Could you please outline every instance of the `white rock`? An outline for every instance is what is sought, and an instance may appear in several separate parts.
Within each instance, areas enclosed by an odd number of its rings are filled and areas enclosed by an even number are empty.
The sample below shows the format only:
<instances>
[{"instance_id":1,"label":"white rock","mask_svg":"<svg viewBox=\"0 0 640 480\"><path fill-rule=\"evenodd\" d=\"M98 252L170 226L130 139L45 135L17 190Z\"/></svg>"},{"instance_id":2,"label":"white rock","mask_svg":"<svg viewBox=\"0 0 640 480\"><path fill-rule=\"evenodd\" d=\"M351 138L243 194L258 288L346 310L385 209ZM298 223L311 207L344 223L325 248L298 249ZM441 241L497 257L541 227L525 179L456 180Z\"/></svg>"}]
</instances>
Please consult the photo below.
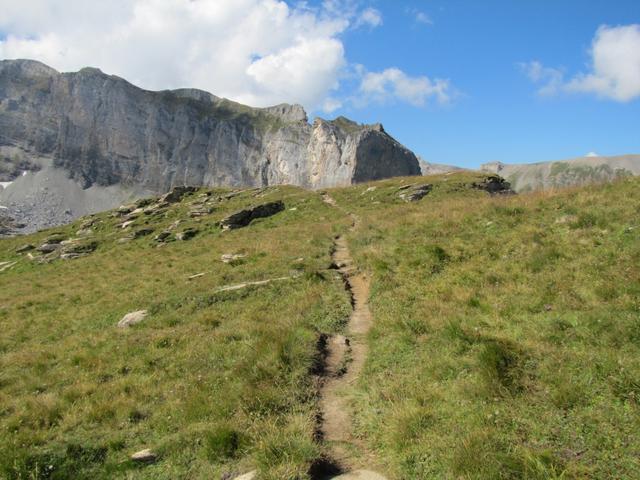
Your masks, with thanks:
<instances>
[{"instance_id":1,"label":"white rock","mask_svg":"<svg viewBox=\"0 0 640 480\"><path fill-rule=\"evenodd\" d=\"M149 449L145 449L135 453L131 457L132 460L137 462L150 463L156 461L157 457L156 453Z\"/></svg>"},{"instance_id":2,"label":"white rock","mask_svg":"<svg viewBox=\"0 0 640 480\"><path fill-rule=\"evenodd\" d=\"M238 260L246 257L246 255L244 254L223 254L221 257L221 261L224 263L230 263L236 260Z\"/></svg>"},{"instance_id":3,"label":"white rock","mask_svg":"<svg viewBox=\"0 0 640 480\"><path fill-rule=\"evenodd\" d=\"M253 479L257 478L257 471L253 470L255 471L252 471L243 475L237 477L233 480L255 480Z\"/></svg>"},{"instance_id":4,"label":"white rock","mask_svg":"<svg viewBox=\"0 0 640 480\"><path fill-rule=\"evenodd\" d=\"M351 472L337 476L332 480L387 480L387 478L381 475L371 471L365 470L357 470L352 472Z\"/></svg>"},{"instance_id":5,"label":"white rock","mask_svg":"<svg viewBox=\"0 0 640 480\"><path fill-rule=\"evenodd\" d=\"M122 318L118 323L117 326L121 328L126 328L132 325L138 324L138 323L142 322L147 315L147 310L140 310L142 311L137 311L129 313Z\"/></svg>"}]
</instances>

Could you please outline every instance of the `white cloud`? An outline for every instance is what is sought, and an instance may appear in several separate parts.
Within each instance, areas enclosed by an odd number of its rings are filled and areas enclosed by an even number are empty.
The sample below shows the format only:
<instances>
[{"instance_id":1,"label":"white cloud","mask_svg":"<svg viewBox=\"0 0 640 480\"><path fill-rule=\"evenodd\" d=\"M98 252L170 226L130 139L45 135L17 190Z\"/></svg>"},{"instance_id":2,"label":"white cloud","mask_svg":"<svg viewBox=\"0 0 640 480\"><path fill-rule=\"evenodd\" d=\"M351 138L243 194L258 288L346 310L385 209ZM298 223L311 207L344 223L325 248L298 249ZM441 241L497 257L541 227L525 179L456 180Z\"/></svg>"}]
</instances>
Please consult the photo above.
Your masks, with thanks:
<instances>
[{"instance_id":1,"label":"white cloud","mask_svg":"<svg viewBox=\"0 0 640 480\"><path fill-rule=\"evenodd\" d=\"M77 0L0 0L0 32L7 34L0 42L0 58L30 58L42 61L61 71L74 71L87 66L97 67L108 73L118 75L144 88L156 90L185 87L196 87L248 105L265 106L281 103L301 103L309 110L320 110L331 113L349 103L354 106L363 106L370 102L402 101L420 107L432 98L443 104L451 98L448 80L432 80L425 76L412 77L395 68L376 73L348 64L342 37L348 31L360 28L375 28L383 24L382 14L361 0L325 0L313 6L308 2L287 2L283 0L119 0L99 1Z\"/></svg>"},{"instance_id":2,"label":"white cloud","mask_svg":"<svg viewBox=\"0 0 640 480\"><path fill-rule=\"evenodd\" d=\"M429 14L415 8L408 8L404 9L406 14L413 17L416 23L430 26L435 24Z\"/></svg>"},{"instance_id":3,"label":"white cloud","mask_svg":"<svg viewBox=\"0 0 640 480\"><path fill-rule=\"evenodd\" d=\"M592 60L592 71L587 74L580 74L567 84L567 90L581 92L590 92L622 102L626 102L640 96L640 24L626 26L614 27L603 26L599 28L594 39L591 52Z\"/></svg>"},{"instance_id":4,"label":"white cloud","mask_svg":"<svg viewBox=\"0 0 640 480\"><path fill-rule=\"evenodd\" d=\"M539 95L553 95L563 88L564 74L563 70L545 67L538 61L533 61L531 62L518 64L521 69L528 77L531 81L537 84L541 84L541 86L538 90Z\"/></svg>"},{"instance_id":5,"label":"white cloud","mask_svg":"<svg viewBox=\"0 0 640 480\"><path fill-rule=\"evenodd\" d=\"M356 27L361 26L368 26L374 28L382 25L383 21L382 14L377 10L373 8L365 8L360 14L356 22Z\"/></svg>"},{"instance_id":6,"label":"white cloud","mask_svg":"<svg viewBox=\"0 0 640 480\"><path fill-rule=\"evenodd\" d=\"M337 110L343 106L343 102L340 100L336 98L331 97L327 97L324 101L321 108L323 112L330 114Z\"/></svg>"},{"instance_id":7,"label":"white cloud","mask_svg":"<svg viewBox=\"0 0 640 480\"><path fill-rule=\"evenodd\" d=\"M340 72L346 64L344 48L340 36L355 18L359 11L341 12L336 1L328 7L308 8L303 5L293 7L281 0L111 0L107 2L91 2L84 0L0 0L0 30L8 34L0 43L0 58L35 58L63 71L76 70L85 66L97 66L106 72L118 75L148 89L195 87L251 105L263 106L284 102L298 102L311 109L318 107L338 84Z\"/></svg>"},{"instance_id":8,"label":"white cloud","mask_svg":"<svg viewBox=\"0 0 640 480\"><path fill-rule=\"evenodd\" d=\"M423 12L419 11L415 13L415 18L418 23L421 23L427 25L433 25L434 23L430 16Z\"/></svg>"},{"instance_id":9,"label":"white cloud","mask_svg":"<svg viewBox=\"0 0 640 480\"><path fill-rule=\"evenodd\" d=\"M622 102L627 102L640 97L640 24L614 27L601 26L595 34L590 52L590 72L578 74L566 81L562 70L545 67L538 62L531 62L524 65L524 70L532 81L542 85L539 92L543 94L551 94L560 92L579 93L593 93L600 97Z\"/></svg>"},{"instance_id":10,"label":"white cloud","mask_svg":"<svg viewBox=\"0 0 640 480\"><path fill-rule=\"evenodd\" d=\"M390 68L380 72L365 72L362 77L360 87L361 101L381 103L397 100L403 101L417 107L423 107L431 97L441 104L449 103L453 94L449 80L437 79L432 80L426 76L414 77L408 75L398 68Z\"/></svg>"},{"instance_id":11,"label":"white cloud","mask_svg":"<svg viewBox=\"0 0 640 480\"><path fill-rule=\"evenodd\" d=\"M590 153L586 154L586 157L590 158L594 158L599 157L599 156L600 155L595 152L588 152Z\"/></svg>"}]
</instances>

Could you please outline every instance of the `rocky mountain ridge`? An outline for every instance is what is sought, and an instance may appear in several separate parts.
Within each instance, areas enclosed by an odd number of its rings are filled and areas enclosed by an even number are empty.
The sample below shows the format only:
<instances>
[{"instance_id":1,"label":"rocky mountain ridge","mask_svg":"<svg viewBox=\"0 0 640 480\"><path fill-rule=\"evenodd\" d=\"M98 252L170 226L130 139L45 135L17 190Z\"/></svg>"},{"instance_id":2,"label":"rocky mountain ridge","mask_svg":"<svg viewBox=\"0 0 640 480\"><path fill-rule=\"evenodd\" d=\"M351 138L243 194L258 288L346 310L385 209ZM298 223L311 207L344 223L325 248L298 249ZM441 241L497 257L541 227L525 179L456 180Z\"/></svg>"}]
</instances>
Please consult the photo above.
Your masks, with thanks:
<instances>
[{"instance_id":1,"label":"rocky mountain ridge","mask_svg":"<svg viewBox=\"0 0 640 480\"><path fill-rule=\"evenodd\" d=\"M623 177L640 175L640 155L622 155L620 156L586 156L568 160L544 162L529 164L507 164L500 162L493 162L481 165L481 171L498 174L507 180L515 191L522 192L559 188L611 181Z\"/></svg>"},{"instance_id":2,"label":"rocky mountain ridge","mask_svg":"<svg viewBox=\"0 0 640 480\"><path fill-rule=\"evenodd\" d=\"M0 205L7 207L7 213L28 224L30 230L61 223L92 212L112 208L127 198L166 192L176 185L261 187L277 184L291 184L309 188L323 188L404 175L419 175L421 171L416 156L385 132L381 125L360 125L342 117L329 121L317 118L311 125L303 108L298 105L281 105L261 109L248 107L196 89L153 92L141 89L121 78L105 74L96 68L85 68L77 72L61 73L39 62L28 60L0 60L0 171L4 183L14 182L0 190Z\"/></svg>"}]
</instances>

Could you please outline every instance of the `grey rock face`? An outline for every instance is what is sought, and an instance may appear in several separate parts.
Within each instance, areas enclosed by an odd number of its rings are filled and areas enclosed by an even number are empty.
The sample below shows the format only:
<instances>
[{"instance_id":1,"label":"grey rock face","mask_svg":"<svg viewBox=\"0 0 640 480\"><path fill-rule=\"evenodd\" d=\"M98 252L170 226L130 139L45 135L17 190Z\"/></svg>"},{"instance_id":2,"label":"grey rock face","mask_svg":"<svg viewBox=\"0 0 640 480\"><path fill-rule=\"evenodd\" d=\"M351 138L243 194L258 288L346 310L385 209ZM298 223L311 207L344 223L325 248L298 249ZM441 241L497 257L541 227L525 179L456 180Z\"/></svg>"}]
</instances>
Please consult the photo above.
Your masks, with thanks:
<instances>
[{"instance_id":1,"label":"grey rock face","mask_svg":"<svg viewBox=\"0 0 640 480\"><path fill-rule=\"evenodd\" d=\"M283 201L276 201L263 204L247 209L242 210L231 215L225 218L221 221L221 227L225 230L237 229L247 226L255 219L272 216L284 210L285 207Z\"/></svg>"},{"instance_id":2,"label":"grey rock face","mask_svg":"<svg viewBox=\"0 0 640 480\"><path fill-rule=\"evenodd\" d=\"M415 155L389 136L380 125L364 126L340 117L332 122L318 119L310 126L303 108L297 105L281 105L257 110L195 89L153 92L138 88L119 77L107 75L96 69L86 68L74 73L60 73L38 62L26 60L0 60L0 148L11 152L11 161L6 161L7 179L13 179L21 170L34 171L44 162L63 172L84 189L114 186L136 190L132 194L168 192L173 186L264 186L276 184L292 184L310 188L336 186L402 175L419 175L421 171ZM77 216L74 208L68 208L71 217Z\"/></svg>"},{"instance_id":3,"label":"grey rock face","mask_svg":"<svg viewBox=\"0 0 640 480\"><path fill-rule=\"evenodd\" d=\"M581 157L569 160L536 163L530 164L506 164L499 162L493 162L482 165L481 170L487 172L496 173L505 178L516 192L523 192L559 188L612 181L616 179L634 175L640 175L640 155L624 155L611 157Z\"/></svg>"}]
</instances>

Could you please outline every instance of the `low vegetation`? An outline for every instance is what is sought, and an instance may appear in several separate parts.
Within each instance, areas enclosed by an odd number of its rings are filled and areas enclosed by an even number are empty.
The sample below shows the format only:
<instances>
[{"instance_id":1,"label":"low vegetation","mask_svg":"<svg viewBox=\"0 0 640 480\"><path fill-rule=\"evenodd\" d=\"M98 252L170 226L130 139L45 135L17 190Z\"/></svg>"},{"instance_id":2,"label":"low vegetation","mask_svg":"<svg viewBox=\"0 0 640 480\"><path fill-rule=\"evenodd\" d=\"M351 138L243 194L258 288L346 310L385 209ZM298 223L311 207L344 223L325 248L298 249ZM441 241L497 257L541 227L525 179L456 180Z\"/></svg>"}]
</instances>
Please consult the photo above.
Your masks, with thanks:
<instances>
[{"instance_id":1,"label":"low vegetation","mask_svg":"<svg viewBox=\"0 0 640 480\"><path fill-rule=\"evenodd\" d=\"M342 331L350 311L349 296L330 261L335 235L346 235L356 266L372 277L370 304L373 317L367 364L351 394L356 432L391 479L567 479L640 478L640 436L640 180L627 178L609 185L537 194L492 196L482 189L484 175L459 173L439 176L396 179L329 191L339 208L322 203L321 194L290 187L248 190L230 196L228 190L198 190L167 208L141 217L124 230L110 211L96 216L89 235L93 251L79 249L80 258L39 262L15 251L28 242L38 247L52 237L74 238L87 219L63 228L0 241L0 262L19 262L0 274L0 479L123 478L217 478L258 468L261 479L308 479L309 467L326 452L316 438L318 344L323 335ZM236 230L221 231L220 220L246 206L283 200L285 210ZM125 313L148 310L143 322L125 329L116 326ZM148 447L158 455L156 463L135 463L130 455ZM155 238L179 221L171 232L192 232L185 241ZM222 291L222 287L275 278L286 280ZM346 210L358 216L357 228L351 230ZM407 201L416 191L427 192L423 199Z\"/></svg>"},{"instance_id":2,"label":"low vegetation","mask_svg":"<svg viewBox=\"0 0 640 480\"><path fill-rule=\"evenodd\" d=\"M316 405L312 374L319 335L340 330L349 312L349 298L334 271L329 269L333 236L347 225L341 214L323 204L317 195L286 186L260 192L248 191L228 200L210 202L214 209L210 215L189 220L190 206L203 191L190 195L162 215L146 217L126 229L116 226L123 221L108 213L97 216L93 237L99 244L92 254L72 260L57 259L43 265L13 252L26 242L39 245L56 232L62 238L74 237L83 220L67 227L0 242L0 259L19 263L1 274L0 307L0 479L52 478L219 478L224 474L258 467L273 479L303 477L319 451L313 440ZM274 217L255 220L248 228L223 232L217 223L223 217L250 204L282 199L288 208ZM185 220L176 230L198 229L199 233L190 240L160 244L153 237L179 219ZM143 309L149 312L144 322L126 329L115 326L126 313ZM131 454L148 447L160 456L156 464L141 465L128 460ZM217 292L223 286L288 276L292 279L233 291ZM154 229L154 233L123 243L118 242L132 229ZM227 264L220 261L223 254L245 255Z\"/></svg>"},{"instance_id":3,"label":"low vegetation","mask_svg":"<svg viewBox=\"0 0 640 480\"><path fill-rule=\"evenodd\" d=\"M491 198L477 191L460 189L459 175L433 178L434 191L420 203L402 204L396 200L400 183L417 183L409 179L380 182L375 191L366 192L364 187L339 190L333 196L360 216L362 224L349 240L357 264L373 273L371 304L375 327L370 337L371 353L354 404L358 428L395 478L535 479L640 478L640 415L640 341L640 181L632 179L601 186L539 194Z\"/></svg>"}]
</instances>

